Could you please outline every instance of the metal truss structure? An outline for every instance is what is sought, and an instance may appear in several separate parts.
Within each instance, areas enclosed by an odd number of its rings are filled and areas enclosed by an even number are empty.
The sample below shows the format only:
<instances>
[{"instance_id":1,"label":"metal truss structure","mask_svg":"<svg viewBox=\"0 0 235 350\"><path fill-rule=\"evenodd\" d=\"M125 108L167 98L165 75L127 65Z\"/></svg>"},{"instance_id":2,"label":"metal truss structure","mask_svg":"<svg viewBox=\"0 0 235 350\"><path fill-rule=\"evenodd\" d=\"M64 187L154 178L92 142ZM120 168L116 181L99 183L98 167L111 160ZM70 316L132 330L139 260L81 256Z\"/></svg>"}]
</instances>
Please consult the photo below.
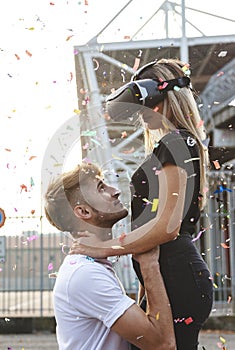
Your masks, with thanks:
<instances>
[{"instance_id":1,"label":"metal truss structure","mask_svg":"<svg viewBox=\"0 0 235 350\"><path fill-rule=\"evenodd\" d=\"M162 3L157 10L152 13L151 20L161 9L165 17L165 38L153 40L134 40L135 35L147 25L150 19L138 29L132 39L124 42L114 42L106 43L98 42L100 36L108 27L126 8L134 0L130 0L99 33L85 45L74 47L78 53L75 57L79 107L87 116L86 120L81 125L81 131L85 136L84 132L93 130L94 136L93 145L88 135L82 138L82 145L91 144L83 152L83 157L87 157L112 173L120 178L122 172L130 177L137 163L141 162L144 156L143 143L143 131L141 127L134 126L129 123L113 123L106 117L104 105L105 96L110 93L111 89L119 87L134 73L133 61L137 56L138 51L145 52L142 56L142 65L156 57L156 51L159 57L171 54L179 57L186 62L192 62L194 69L192 76L193 85L198 87L204 107L202 111L205 122L211 130L215 125L214 114L227 108L229 102L234 98L235 84L235 62L233 53L235 52L235 35L215 36L205 36L200 29L187 19L185 10L190 9L198 13L202 12L185 6L185 1L181 0L181 13L177 10L179 4L167 0ZM170 11L178 14L181 18L182 35L178 38L168 38L169 16ZM186 37L186 23L197 29L200 37ZM222 122L230 118L234 119L234 110L230 109L230 117L226 111ZM203 12L208 15L226 21L235 21L230 19ZM222 74L218 80L218 72L223 71L227 62L226 74ZM221 50L224 54L224 60L218 60ZM219 106L214 104L219 99ZM214 108L206 107L212 104ZM121 59L125 56L125 60Z\"/></svg>"}]
</instances>

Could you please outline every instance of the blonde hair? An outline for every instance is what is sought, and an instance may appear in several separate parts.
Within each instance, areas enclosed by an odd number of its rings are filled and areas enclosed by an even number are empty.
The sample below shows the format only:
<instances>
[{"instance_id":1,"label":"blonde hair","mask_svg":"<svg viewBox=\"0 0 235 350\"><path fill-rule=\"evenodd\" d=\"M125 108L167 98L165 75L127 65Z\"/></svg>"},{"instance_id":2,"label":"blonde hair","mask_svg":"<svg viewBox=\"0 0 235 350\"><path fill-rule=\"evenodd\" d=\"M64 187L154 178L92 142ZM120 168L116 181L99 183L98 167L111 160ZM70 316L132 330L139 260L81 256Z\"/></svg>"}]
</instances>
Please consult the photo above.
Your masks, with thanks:
<instances>
[{"instance_id":1,"label":"blonde hair","mask_svg":"<svg viewBox=\"0 0 235 350\"><path fill-rule=\"evenodd\" d=\"M60 175L50 183L47 189L44 199L45 200L44 207L45 214L48 221L56 228L61 231L67 231L71 233L78 231L80 221L75 215L73 211L74 208L77 203L84 204L86 202L80 190L82 184L87 181L88 178L94 178L97 176L102 177L102 172L96 165L92 164L82 163L81 165L77 165L75 169Z\"/></svg>"},{"instance_id":2,"label":"blonde hair","mask_svg":"<svg viewBox=\"0 0 235 350\"><path fill-rule=\"evenodd\" d=\"M196 140L199 147L200 159L200 194L203 196L199 203L201 210L205 206L206 200L205 192L207 187L207 170L209 166L208 148L202 143L206 138L206 132L203 125L192 90L185 87L178 90L171 90L166 93L166 97L163 102L163 114L176 129L186 129ZM138 79L157 79L168 80L177 78L185 75L182 69L186 64L177 59L161 59L152 66L143 70L143 73L139 75ZM148 153L153 150L155 141L168 132L171 127L169 125L169 129L155 130L150 130L145 127L145 144L146 152Z\"/></svg>"}]
</instances>

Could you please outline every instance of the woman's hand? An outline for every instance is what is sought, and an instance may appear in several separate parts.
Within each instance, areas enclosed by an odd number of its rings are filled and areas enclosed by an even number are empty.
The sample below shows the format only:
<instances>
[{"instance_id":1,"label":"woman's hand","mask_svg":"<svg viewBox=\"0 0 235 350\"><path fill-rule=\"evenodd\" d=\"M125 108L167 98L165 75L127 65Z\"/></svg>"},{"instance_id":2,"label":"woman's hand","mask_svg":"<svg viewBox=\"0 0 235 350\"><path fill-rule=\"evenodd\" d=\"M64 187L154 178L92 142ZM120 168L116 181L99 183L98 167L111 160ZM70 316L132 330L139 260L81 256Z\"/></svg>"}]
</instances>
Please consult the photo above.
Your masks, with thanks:
<instances>
[{"instance_id":1,"label":"woman's hand","mask_svg":"<svg viewBox=\"0 0 235 350\"><path fill-rule=\"evenodd\" d=\"M74 241L70 249L69 253L70 255L74 254L78 254L87 255L94 258L105 258L107 257L105 248L101 248L100 246L102 242L96 235L91 233L87 231L83 232L79 232L77 235L79 238Z\"/></svg>"}]
</instances>

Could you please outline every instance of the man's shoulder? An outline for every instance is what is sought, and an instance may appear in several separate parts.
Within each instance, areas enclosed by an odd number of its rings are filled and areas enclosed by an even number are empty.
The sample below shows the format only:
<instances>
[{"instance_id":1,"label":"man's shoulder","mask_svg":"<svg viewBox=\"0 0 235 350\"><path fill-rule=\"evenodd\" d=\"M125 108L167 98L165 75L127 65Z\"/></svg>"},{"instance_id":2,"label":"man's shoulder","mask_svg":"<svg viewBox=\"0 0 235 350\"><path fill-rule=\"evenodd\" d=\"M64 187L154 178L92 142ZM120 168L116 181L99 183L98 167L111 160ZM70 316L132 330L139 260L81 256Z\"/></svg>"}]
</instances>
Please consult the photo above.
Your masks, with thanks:
<instances>
[{"instance_id":1,"label":"man's shoulder","mask_svg":"<svg viewBox=\"0 0 235 350\"><path fill-rule=\"evenodd\" d=\"M111 271L102 264L101 264L97 262L92 258L87 256L81 255L67 255L59 269L58 276L60 280L60 278L69 280L73 278L80 279L84 279L88 280L93 278L94 275L97 276L100 274L103 276L108 275L106 276L111 276L113 275Z\"/></svg>"}]
</instances>

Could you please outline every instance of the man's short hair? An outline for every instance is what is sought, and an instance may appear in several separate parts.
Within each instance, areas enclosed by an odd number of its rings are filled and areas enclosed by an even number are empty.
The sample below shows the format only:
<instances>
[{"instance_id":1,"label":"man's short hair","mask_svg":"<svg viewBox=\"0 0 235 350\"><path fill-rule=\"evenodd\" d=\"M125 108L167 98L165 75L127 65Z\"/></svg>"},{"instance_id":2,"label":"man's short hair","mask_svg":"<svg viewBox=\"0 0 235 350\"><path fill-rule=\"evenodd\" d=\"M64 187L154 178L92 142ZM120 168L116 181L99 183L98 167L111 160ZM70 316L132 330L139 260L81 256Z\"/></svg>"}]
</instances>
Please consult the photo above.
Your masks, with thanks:
<instances>
[{"instance_id":1,"label":"man's short hair","mask_svg":"<svg viewBox=\"0 0 235 350\"><path fill-rule=\"evenodd\" d=\"M68 172L64 173L60 175L50 183L47 189L45 196L45 201L44 208L46 217L51 224L61 231L67 231L71 233L78 231L79 227L79 220L74 214L73 210L77 203L82 204L86 204L85 198L83 196L81 190L81 186L90 178L101 177L102 173L101 169L97 166L93 164L87 163L83 163L76 166L76 168Z\"/></svg>"}]
</instances>

